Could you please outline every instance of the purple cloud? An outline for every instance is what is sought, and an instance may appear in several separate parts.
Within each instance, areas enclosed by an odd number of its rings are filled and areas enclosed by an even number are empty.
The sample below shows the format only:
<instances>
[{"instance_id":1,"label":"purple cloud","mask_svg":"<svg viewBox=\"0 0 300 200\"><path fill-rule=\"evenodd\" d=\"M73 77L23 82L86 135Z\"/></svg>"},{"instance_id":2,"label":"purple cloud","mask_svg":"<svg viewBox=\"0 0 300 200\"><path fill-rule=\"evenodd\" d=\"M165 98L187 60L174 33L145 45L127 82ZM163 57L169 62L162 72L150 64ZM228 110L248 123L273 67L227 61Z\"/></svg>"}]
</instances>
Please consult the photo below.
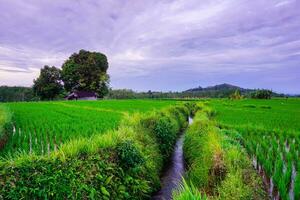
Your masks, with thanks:
<instances>
[{"instance_id":1,"label":"purple cloud","mask_svg":"<svg viewBox=\"0 0 300 200\"><path fill-rule=\"evenodd\" d=\"M108 57L110 65L109 70L112 86L116 88L130 88L138 90L181 90L199 85L204 86L226 82L248 87L263 88L271 88L279 92L300 93L300 88L296 86L300 79L300 2L295 0L255 0L251 1L243 0L208 0L204 1L192 0L164 0L142 1L138 0L116 1L76 0L46 1L30 0L26 1L16 0L8 1L0 0L0 84L19 85L32 85L32 79L36 77L40 68L46 64L60 67L70 54L82 49L104 52ZM17 70L19 79L15 78Z\"/></svg>"}]
</instances>

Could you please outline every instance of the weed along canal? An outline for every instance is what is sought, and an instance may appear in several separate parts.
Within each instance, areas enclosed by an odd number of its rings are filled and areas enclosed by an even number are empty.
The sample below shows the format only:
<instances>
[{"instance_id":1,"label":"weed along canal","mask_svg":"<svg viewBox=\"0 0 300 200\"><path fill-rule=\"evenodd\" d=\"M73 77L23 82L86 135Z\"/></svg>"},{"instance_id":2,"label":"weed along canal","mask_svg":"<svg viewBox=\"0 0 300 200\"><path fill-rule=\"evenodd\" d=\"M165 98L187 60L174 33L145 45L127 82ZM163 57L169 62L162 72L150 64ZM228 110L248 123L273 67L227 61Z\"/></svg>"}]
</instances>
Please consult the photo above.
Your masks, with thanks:
<instances>
[{"instance_id":1,"label":"weed along canal","mask_svg":"<svg viewBox=\"0 0 300 200\"><path fill-rule=\"evenodd\" d=\"M154 200L168 200L172 199L172 192L181 185L183 174L184 176L185 168L184 157L183 152L184 132L180 135L180 136L177 141L169 163L164 171L164 172L161 178L161 189L151 198ZM190 124L194 121L193 120L190 116L188 120L190 126Z\"/></svg>"}]
</instances>

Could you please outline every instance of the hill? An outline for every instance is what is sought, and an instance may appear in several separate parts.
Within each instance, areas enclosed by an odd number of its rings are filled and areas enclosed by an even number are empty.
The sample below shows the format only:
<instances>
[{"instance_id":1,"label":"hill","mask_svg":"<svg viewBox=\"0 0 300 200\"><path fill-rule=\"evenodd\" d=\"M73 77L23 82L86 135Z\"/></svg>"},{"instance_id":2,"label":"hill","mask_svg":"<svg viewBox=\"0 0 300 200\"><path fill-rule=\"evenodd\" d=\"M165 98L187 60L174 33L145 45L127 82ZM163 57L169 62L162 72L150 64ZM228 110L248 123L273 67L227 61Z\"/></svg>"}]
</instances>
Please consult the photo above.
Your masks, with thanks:
<instances>
[{"instance_id":1,"label":"hill","mask_svg":"<svg viewBox=\"0 0 300 200\"><path fill-rule=\"evenodd\" d=\"M192 94L193 96L202 97L227 97L235 91L238 90L240 91L242 95L247 95L256 90L252 89L248 89L242 88L241 87L225 83L223 84L221 84L213 86L209 86L204 88L200 86L196 88L194 88L183 91L184 94Z\"/></svg>"},{"instance_id":2,"label":"hill","mask_svg":"<svg viewBox=\"0 0 300 200\"><path fill-rule=\"evenodd\" d=\"M201 97L219 97L224 98L222 97L227 97L234 92L234 91L239 90L242 95L247 96L251 96L249 95L257 90L258 89L250 89L244 88L237 86L225 83L221 84L220 84L213 86L209 86L204 88L200 86L196 88L189 89L182 92L183 94L192 96ZM277 97L283 97L286 95L274 92L273 91L272 96Z\"/></svg>"},{"instance_id":3,"label":"hill","mask_svg":"<svg viewBox=\"0 0 300 200\"><path fill-rule=\"evenodd\" d=\"M216 91L221 90L219 91L230 90L240 90L241 92L244 91L244 92L247 91L253 91L255 90L241 88L241 87L225 83L221 84L219 84L214 86L210 86L203 88L200 86L196 88L189 89L183 92L192 92L209 91Z\"/></svg>"}]
</instances>

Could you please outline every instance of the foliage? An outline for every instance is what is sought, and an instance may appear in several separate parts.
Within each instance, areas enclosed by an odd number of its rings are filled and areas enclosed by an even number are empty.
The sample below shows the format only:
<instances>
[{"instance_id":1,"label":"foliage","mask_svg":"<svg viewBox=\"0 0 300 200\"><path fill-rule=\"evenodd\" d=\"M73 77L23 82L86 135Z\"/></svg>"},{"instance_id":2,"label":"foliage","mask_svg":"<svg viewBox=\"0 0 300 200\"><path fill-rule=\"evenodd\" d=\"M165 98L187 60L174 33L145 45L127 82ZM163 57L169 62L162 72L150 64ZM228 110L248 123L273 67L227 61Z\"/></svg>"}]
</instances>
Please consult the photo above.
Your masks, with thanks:
<instances>
[{"instance_id":1,"label":"foliage","mask_svg":"<svg viewBox=\"0 0 300 200\"><path fill-rule=\"evenodd\" d=\"M55 66L50 67L46 65L40 70L40 74L39 77L35 80L34 81L33 89L34 93L38 95L41 99L42 100L52 100L56 97L62 92L63 88L61 81L60 69L53 67Z\"/></svg>"},{"instance_id":2,"label":"foliage","mask_svg":"<svg viewBox=\"0 0 300 200\"><path fill-rule=\"evenodd\" d=\"M37 98L34 93L32 88L28 87L14 87L4 86L0 86L0 102L7 102L26 101L32 101L37 100Z\"/></svg>"},{"instance_id":3,"label":"foliage","mask_svg":"<svg viewBox=\"0 0 300 200\"><path fill-rule=\"evenodd\" d=\"M235 92L228 97L233 100L238 100L243 98L243 96L241 95L239 90L235 90Z\"/></svg>"},{"instance_id":4,"label":"foliage","mask_svg":"<svg viewBox=\"0 0 300 200\"><path fill-rule=\"evenodd\" d=\"M270 90L266 90L262 89L264 90L256 90L255 92L251 93L251 97L257 99L271 99L272 93L274 93Z\"/></svg>"},{"instance_id":5,"label":"foliage","mask_svg":"<svg viewBox=\"0 0 300 200\"><path fill-rule=\"evenodd\" d=\"M210 115L213 111L207 107L196 113L192 124L186 133L184 143L184 151L188 169L186 176L187 181L190 182L188 187L193 188L194 186L199 189L202 193L208 194L210 198L215 199L267 199L267 197L263 190L262 182L252 168L251 163L245 152L239 144L216 127Z\"/></svg>"},{"instance_id":6,"label":"foliage","mask_svg":"<svg viewBox=\"0 0 300 200\"><path fill-rule=\"evenodd\" d=\"M116 89L114 90L110 89L108 93L107 98L112 99L132 99L137 98L135 92L133 90L127 89Z\"/></svg>"},{"instance_id":7,"label":"foliage","mask_svg":"<svg viewBox=\"0 0 300 200\"><path fill-rule=\"evenodd\" d=\"M122 141L121 143L117 145L117 153L120 164L126 168L126 169L131 168L137 167L143 163L144 163L144 159L138 150L134 145L132 141L125 140L127 141Z\"/></svg>"},{"instance_id":8,"label":"foliage","mask_svg":"<svg viewBox=\"0 0 300 200\"><path fill-rule=\"evenodd\" d=\"M70 56L68 60L66 60L62 66L62 79L64 83L64 86L67 91L71 91L76 89L78 90L93 91L97 93L100 98L101 98L108 93L109 77L107 74L108 64L106 56L103 53L84 51L86 50L80 50L79 53L75 53Z\"/></svg>"},{"instance_id":9,"label":"foliage","mask_svg":"<svg viewBox=\"0 0 300 200\"><path fill-rule=\"evenodd\" d=\"M174 119L172 119L166 116L161 116L163 117L160 117L155 125L154 130L158 143L160 144L159 147L162 154L163 155L167 158L169 158L170 154L172 153L173 147L176 141L178 130L179 132L179 127L177 127L177 125Z\"/></svg>"},{"instance_id":10,"label":"foliage","mask_svg":"<svg viewBox=\"0 0 300 200\"><path fill-rule=\"evenodd\" d=\"M201 87L195 88L180 92L171 92L173 91L167 92L154 91L142 92L136 92L129 89L114 90L110 90L108 96L108 98L118 99L133 98L131 99L140 98L154 98L158 99L165 98L184 98L188 99L199 98L230 98L230 97L235 91L239 91L241 96L246 97L251 97L251 93L255 93L256 89L247 89L227 84L219 84L221 85L217 85L204 88ZM285 97L286 95L273 92L272 91L272 96L275 97Z\"/></svg>"}]
</instances>

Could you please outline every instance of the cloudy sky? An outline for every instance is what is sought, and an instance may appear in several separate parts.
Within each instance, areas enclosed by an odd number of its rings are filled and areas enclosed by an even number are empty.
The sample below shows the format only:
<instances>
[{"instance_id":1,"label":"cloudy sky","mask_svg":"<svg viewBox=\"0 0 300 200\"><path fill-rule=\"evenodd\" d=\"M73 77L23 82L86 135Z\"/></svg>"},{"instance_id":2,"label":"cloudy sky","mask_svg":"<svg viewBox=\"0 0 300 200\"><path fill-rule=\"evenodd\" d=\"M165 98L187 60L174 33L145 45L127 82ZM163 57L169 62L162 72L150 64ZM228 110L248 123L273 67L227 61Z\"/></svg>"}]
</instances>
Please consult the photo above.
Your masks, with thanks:
<instances>
[{"instance_id":1,"label":"cloudy sky","mask_svg":"<svg viewBox=\"0 0 300 200\"><path fill-rule=\"evenodd\" d=\"M102 52L108 56L110 66L111 84L112 88L131 88L135 90L182 90L201 85L205 86L223 83L228 83L250 88L268 88L276 91L290 93L300 93L300 0L160 0L8 0L0 0L0 85L19 85L28 86L32 85L32 81L39 73L40 68L47 64L59 67L72 53L83 49Z\"/></svg>"}]
</instances>

